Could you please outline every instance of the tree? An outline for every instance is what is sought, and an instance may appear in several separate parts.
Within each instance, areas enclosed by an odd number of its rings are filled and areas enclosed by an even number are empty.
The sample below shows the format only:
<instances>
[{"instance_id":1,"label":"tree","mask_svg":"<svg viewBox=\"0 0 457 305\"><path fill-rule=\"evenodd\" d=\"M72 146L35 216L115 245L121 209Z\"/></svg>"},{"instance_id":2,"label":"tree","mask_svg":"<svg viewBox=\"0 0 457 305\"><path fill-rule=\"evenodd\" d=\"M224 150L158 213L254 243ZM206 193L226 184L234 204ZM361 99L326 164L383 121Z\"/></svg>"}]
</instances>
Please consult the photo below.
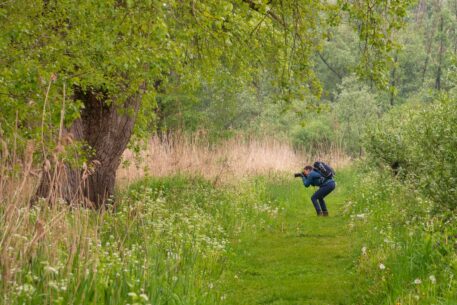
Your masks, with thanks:
<instances>
[{"instance_id":1,"label":"tree","mask_svg":"<svg viewBox=\"0 0 457 305\"><path fill-rule=\"evenodd\" d=\"M355 155L360 154L362 149L361 140L364 130L369 123L381 115L383 106L377 101L375 96L364 83L360 82L356 77L352 75L344 79L340 87L341 93L337 96L334 108L334 113L337 119L339 126L337 135L344 144L347 151Z\"/></svg>"},{"instance_id":2,"label":"tree","mask_svg":"<svg viewBox=\"0 0 457 305\"><path fill-rule=\"evenodd\" d=\"M314 0L310 1L210 0L199 1L115 0L95 1L91 0L35 1L18 0L0 4L0 25L2 29L0 44L0 69L1 115L3 134L11 132L15 115L18 114L18 125L25 138L32 138L43 144L43 161L45 165L37 196L48 198L57 191L68 202L83 199L99 208L113 194L116 170L123 152L130 140L133 132L142 128L135 122L150 123L144 116L157 106L156 92L165 94L170 83L191 88L204 77L211 78L221 66L248 82L259 72L267 70L285 100L308 93L320 95L320 86L313 69L312 57L320 45L324 29L338 23L339 5ZM404 5L395 1L386 5L377 0L372 7L383 7L382 11L370 13L372 17L384 14L391 17L395 28L404 14ZM63 150L64 142L57 134L66 136L68 143L78 143L79 150L73 151L60 163L52 155ZM344 9L351 12L354 20L364 20L362 2L344 2ZM367 43L372 46L371 50L381 50L392 44L371 36ZM370 21L361 35L367 35L370 26L379 32L377 25ZM63 113L64 130L60 129L59 113ZM50 168L60 167L61 174L51 173Z\"/></svg>"}]
</instances>

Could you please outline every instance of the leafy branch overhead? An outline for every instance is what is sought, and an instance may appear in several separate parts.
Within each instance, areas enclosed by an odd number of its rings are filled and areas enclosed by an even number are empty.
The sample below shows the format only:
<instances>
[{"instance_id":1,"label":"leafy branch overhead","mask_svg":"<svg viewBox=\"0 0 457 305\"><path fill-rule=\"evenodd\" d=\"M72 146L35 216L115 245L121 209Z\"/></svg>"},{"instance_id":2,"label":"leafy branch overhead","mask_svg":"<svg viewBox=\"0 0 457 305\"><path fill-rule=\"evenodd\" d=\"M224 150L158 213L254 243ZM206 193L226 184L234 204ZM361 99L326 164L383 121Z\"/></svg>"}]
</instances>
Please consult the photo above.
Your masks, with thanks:
<instances>
[{"instance_id":1,"label":"leafy branch overhead","mask_svg":"<svg viewBox=\"0 0 457 305\"><path fill-rule=\"evenodd\" d=\"M359 47L362 54L361 61L358 70L360 74L371 79L384 88L388 88L388 70L394 63L394 51L400 49L400 45L396 42L396 35L401 28L405 25L408 9L415 1L411 0L402 1L398 0L394 1L374 0L338 0L342 10L348 13L355 29L358 33L360 39L360 43Z\"/></svg>"},{"instance_id":2,"label":"leafy branch overhead","mask_svg":"<svg viewBox=\"0 0 457 305\"><path fill-rule=\"evenodd\" d=\"M171 75L179 75L181 82L195 85L196 73L210 78L221 65L229 67L233 73L240 74L244 78L252 77L261 70L266 69L273 75L277 85L290 89L295 93L308 92L310 88L319 93L318 81L314 73L312 57L321 46L321 42L327 27L336 25L342 17L341 8L349 12L365 42L366 55L365 60L370 62L374 75L382 81L385 68L381 63L388 64L391 49L396 48L392 34L401 25L408 1L342 1L336 5L320 1L264 1L246 0L230 1L224 0L202 1L55 1L35 2L21 1L6 2L0 9L0 22L2 26L1 54L2 72L0 87L2 103L20 105L30 99L39 104L43 98L43 88L53 73L58 74L58 82L76 84L82 88L105 88L114 99L124 99L139 89L140 83L149 82L148 91L156 90L151 84L159 79L165 87ZM61 92L52 92L55 96Z\"/></svg>"}]
</instances>

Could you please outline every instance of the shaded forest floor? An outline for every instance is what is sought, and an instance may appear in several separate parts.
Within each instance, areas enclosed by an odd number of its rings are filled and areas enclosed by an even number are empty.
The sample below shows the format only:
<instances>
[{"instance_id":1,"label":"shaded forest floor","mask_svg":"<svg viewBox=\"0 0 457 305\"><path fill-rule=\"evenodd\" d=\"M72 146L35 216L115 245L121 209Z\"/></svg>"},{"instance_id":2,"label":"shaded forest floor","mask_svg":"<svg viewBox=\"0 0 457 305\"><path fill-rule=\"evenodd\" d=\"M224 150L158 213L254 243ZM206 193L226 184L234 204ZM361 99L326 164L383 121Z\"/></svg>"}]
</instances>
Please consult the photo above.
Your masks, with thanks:
<instances>
[{"instance_id":1,"label":"shaded forest floor","mask_svg":"<svg viewBox=\"0 0 457 305\"><path fill-rule=\"evenodd\" d=\"M298 180L291 184L283 182L269 185L267 194L282 207L282 213L258 233L244 232L237 242L233 256L229 260L229 271L224 274L226 285L226 304L251 305L257 304L292 305L309 305L314 304L324 305L349 304L353 282L351 269L353 265L353 245L348 228L347 219L342 216L343 205L347 198L350 181L349 177L339 177L337 190L327 198L327 203L331 216L326 218L316 216L309 198L315 189L305 189Z\"/></svg>"}]
</instances>

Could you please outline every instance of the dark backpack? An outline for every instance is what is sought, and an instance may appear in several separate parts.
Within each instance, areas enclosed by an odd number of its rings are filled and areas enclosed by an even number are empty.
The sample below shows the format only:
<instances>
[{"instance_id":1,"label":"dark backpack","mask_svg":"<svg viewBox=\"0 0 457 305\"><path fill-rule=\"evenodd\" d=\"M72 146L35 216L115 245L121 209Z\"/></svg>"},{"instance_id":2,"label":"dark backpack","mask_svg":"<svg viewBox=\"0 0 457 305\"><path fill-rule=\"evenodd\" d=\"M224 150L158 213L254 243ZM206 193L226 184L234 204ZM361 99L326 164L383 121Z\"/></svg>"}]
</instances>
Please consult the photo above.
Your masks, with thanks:
<instances>
[{"instance_id":1,"label":"dark backpack","mask_svg":"<svg viewBox=\"0 0 457 305\"><path fill-rule=\"evenodd\" d=\"M329 166L329 165L325 163L320 161L316 161L313 166L315 170L319 172L321 175L327 179L329 179L333 178L336 174L333 168Z\"/></svg>"}]
</instances>

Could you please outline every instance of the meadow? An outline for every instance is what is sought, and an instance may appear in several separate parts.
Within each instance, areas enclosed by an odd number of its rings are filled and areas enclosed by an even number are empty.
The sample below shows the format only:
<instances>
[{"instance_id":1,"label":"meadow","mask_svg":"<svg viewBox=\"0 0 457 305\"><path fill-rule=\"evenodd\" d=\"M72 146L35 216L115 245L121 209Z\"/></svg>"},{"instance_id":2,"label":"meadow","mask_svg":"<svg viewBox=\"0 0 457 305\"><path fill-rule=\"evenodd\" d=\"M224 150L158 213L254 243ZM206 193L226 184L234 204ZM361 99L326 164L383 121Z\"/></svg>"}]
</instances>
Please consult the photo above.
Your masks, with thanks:
<instances>
[{"instance_id":1,"label":"meadow","mask_svg":"<svg viewBox=\"0 0 457 305\"><path fill-rule=\"evenodd\" d=\"M453 304L457 291L454 277L457 259L452 238L455 228L448 225L456 220L429 216L430 202L398 184L388 172L375 174L366 166L333 156L332 162L337 164L337 192L329 197L330 218L317 218L309 200L313 190L305 189L301 181L293 178L291 169L302 159L285 145L247 141L243 144L222 144L228 161L222 166L210 152L210 148L177 141L174 145L165 144L164 148L181 152L191 148L194 159L206 160L187 172L176 172L186 161L186 154L169 154L180 156L178 166L165 169L155 177L147 171L132 171L133 178L124 177L129 170L121 170L119 179L124 181L123 187L118 190L117 201L101 212L62 203L51 206L42 201L32 207L12 201L1 209L2 304L335 304ZM290 154L288 171L263 166L267 161L237 163L233 156L247 156L254 159L273 160L286 152ZM141 163L129 162L124 165L146 168L154 152L147 157L140 157ZM202 171L214 174L203 177ZM236 164L249 164L244 169Z\"/></svg>"},{"instance_id":2,"label":"meadow","mask_svg":"<svg viewBox=\"0 0 457 305\"><path fill-rule=\"evenodd\" d=\"M33 193L23 190L19 196L8 196L6 192L22 185L33 185L37 182L24 171L22 179L6 181L2 194L1 227L2 304L217 304L229 297L221 290L224 284L222 276L227 270L227 263L236 247L234 241L247 232L257 232L276 219L283 209L268 191L270 179L282 180L285 174L271 168L272 163L261 161L254 165L249 161L261 157L273 160L285 152L295 157L287 160L291 166L300 159L287 145L273 142L246 142L242 144L225 143L218 151L229 153L214 158L208 147L178 141L173 145L165 142L161 148L181 152L187 149L193 151L193 160L187 160L187 154L169 153L180 158L178 165L167 169L166 176L158 171L157 177L137 169L153 164L147 156L139 156L141 164L132 159L120 170L119 177L122 187L118 191L116 204L109 205L101 212L60 202L49 206L43 199L30 207L29 200ZM204 160L196 166L200 171L193 171L182 165L199 158ZM238 167L240 160L230 156L245 158L246 167ZM220 164L220 157L232 162ZM137 170L127 170L127 166L135 166ZM125 159L132 158L127 151ZM158 152L150 151L150 157ZM176 171L185 168L188 172Z\"/></svg>"}]
</instances>

